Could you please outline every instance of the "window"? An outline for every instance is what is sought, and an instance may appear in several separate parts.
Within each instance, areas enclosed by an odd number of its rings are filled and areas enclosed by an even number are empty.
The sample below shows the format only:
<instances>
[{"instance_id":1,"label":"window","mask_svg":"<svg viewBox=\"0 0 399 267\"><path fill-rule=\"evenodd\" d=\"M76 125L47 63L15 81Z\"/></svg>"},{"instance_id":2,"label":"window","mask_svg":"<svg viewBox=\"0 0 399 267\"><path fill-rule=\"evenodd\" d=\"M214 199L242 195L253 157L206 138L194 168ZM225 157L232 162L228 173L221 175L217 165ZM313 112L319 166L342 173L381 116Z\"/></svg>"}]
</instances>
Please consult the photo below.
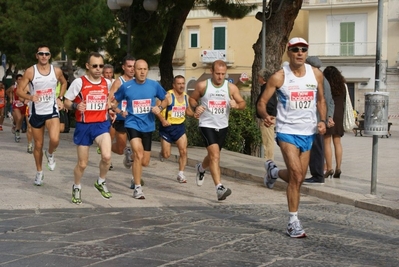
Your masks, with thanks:
<instances>
[{"instance_id":1,"label":"window","mask_svg":"<svg viewBox=\"0 0 399 267\"><path fill-rule=\"evenodd\" d=\"M199 48L199 30L197 29L191 29L189 32L189 48Z\"/></svg>"},{"instance_id":2,"label":"window","mask_svg":"<svg viewBox=\"0 0 399 267\"><path fill-rule=\"evenodd\" d=\"M340 23L340 55L343 56L352 56L355 54L354 51L355 31L355 23L353 22L344 22Z\"/></svg>"},{"instance_id":3,"label":"window","mask_svg":"<svg viewBox=\"0 0 399 267\"><path fill-rule=\"evenodd\" d=\"M222 26L215 26L214 29L214 37L213 35L214 43L214 50L222 50L226 49L226 27Z\"/></svg>"}]
</instances>

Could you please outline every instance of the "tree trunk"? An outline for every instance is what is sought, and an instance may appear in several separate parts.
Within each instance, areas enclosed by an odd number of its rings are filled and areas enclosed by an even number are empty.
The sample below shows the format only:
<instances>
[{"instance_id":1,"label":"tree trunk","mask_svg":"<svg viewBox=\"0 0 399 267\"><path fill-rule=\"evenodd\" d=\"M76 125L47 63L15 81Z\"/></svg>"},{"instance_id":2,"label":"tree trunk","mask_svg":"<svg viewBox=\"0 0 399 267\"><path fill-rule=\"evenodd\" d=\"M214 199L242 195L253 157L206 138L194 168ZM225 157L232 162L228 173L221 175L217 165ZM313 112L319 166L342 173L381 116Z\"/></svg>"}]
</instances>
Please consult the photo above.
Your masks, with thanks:
<instances>
[{"instance_id":1,"label":"tree trunk","mask_svg":"<svg viewBox=\"0 0 399 267\"><path fill-rule=\"evenodd\" d=\"M176 2L172 12L177 16L174 16L168 28L167 34L164 40L160 57L159 66L161 77L161 85L167 90L172 88L173 80L174 76L173 71L173 66L172 64L174 52L183 26L189 13L192 8L194 4L195 0L181 0Z\"/></svg>"},{"instance_id":2,"label":"tree trunk","mask_svg":"<svg viewBox=\"0 0 399 267\"><path fill-rule=\"evenodd\" d=\"M301 8L303 0L292 0L294 1L286 0L277 0L268 2L272 4L268 6L269 13L266 14L266 18L271 17L266 22L266 41L265 66L268 72L267 79L275 72L280 69L281 69L282 57L285 52L289 36L293 28L294 22ZM252 78L251 101L253 105L254 105L260 92L260 86L258 82L258 72L261 68L262 56L262 31L261 29L257 42L253 45L254 53L255 51L254 61L252 67Z\"/></svg>"}]
</instances>

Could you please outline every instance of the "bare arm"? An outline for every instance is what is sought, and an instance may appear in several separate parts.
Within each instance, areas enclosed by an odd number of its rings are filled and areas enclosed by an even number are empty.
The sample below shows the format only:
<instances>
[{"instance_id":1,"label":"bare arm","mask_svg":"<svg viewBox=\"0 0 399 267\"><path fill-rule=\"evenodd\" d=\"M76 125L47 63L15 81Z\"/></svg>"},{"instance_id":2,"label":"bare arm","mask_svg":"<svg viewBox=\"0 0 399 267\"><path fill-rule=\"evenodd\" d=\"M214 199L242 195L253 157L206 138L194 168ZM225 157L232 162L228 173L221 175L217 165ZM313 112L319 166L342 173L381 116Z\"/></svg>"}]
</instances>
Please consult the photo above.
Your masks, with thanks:
<instances>
[{"instance_id":1,"label":"bare arm","mask_svg":"<svg viewBox=\"0 0 399 267\"><path fill-rule=\"evenodd\" d=\"M320 120L321 120L318 124L318 131L320 134L324 134L326 130L327 124L328 123L326 119L326 104L324 96L324 89L323 82L324 78L323 74L319 69L315 68L313 68L314 73L317 81L318 82L317 95L317 108L320 116Z\"/></svg>"},{"instance_id":2,"label":"bare arm","mask_svg":"<svg viewBox=\"0 0 399 267\"><path fill-rule=\"evenodd\" d=\"M192 93L189 99L190 106L194 109L194 117L198 118L205 110L205 108L204 107L199 105L200 98L202 97L206 88L206 81L201 81L203 82L199 82L196 84L194 92Z\"/></svg>"},{"instance_id":3,"label":"bare arm","mask_svg":"<svg viewBox=\"0 0 399 267\"><path fill-rule=\"evenodd\" d=\"M231 95L230 106L231 108L241 110L245 109L246 105L246 103L244 99L242 97L237 86L231 83L229 83L230 97Z\"/></svg>"},{"instance_id":4,"label":"bare arm","mask_svg":"<svg viewBox=\"0 0 399 267\"><path fill-rule=\"evenodd\" d=\"M155 114L156 116L160 121L164 127L170 126L170 124L165 118L162 114L161 112L157 114ZM171 97L170 93L167 93L165 97L165 100L167 104L165 108L169 105L171 104ZM162 105L162 101L161 101L158 99L156 103L156 106L158 106Z\"/></svg>"},{"instance_id":5,"label":"bare arm","mask_svg":"<svg viewBox=\"0 0 399 267\"><path fill-rule=\"evenodd\" d=\"M38 101L38 97L34 95L29 95L25 90L25 89L28 85L31 80L32 82L33 76L33 67L29 67L25 72L22 78L19 82L17 86L16 94L20 97L24 99L28 99L35 102Z\"/></svg>"},{"instance_id":6,"label":"bare arm","mask_svg":"<svg viewBox=\"0 0 399 267\"><path fill-rule=\"evenodd\" d=\"M275 123L274 122L275 117L268 114L266 110L266 106L268 102L275 92L277 88L279 88L283 85L284 81L284 72L283 70L279 70L270 77L266 84L266 87L259 100L256 108L257 108L258 113L263 120L263 123L268 127Z\"/></svg>"}]
</instances>

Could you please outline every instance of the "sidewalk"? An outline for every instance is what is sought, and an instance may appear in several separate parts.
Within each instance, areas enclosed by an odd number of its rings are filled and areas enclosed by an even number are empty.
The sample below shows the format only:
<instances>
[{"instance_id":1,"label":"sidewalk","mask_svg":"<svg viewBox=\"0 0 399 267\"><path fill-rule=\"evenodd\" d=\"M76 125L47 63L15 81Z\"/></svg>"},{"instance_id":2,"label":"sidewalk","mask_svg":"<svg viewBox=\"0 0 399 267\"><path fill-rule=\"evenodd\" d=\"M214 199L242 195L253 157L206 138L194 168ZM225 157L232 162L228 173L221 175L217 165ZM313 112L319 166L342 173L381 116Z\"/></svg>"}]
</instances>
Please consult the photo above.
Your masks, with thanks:
<instances>
[{"instance_id":1,"label":"sidewalk","mask_svg":"<svg viewBox=\"0 0 399 267\"><path fill-rule=\"evenodd\" d=\"M399 123L394 122L391 131L392 136L389 138L378 138L378 146L377 195L371 195L372 136L355 137L353 133L348 133L342 138L343 152L342 174L340 179L328 178L323 185L318 184L306 185L302 185L302 193L334 202L345 204L399 218L399 181L398 177L399 169L399 165L396 158L399 150L399 129ZM233 152L223 149L221 156L221 170L223 175L229 176L237 179L241 179L263 185L264 167L264 160L260 158ZM189 147L188 152L188 166L195 167L195 164L203 159L206 154L206 149L201 147ZM275 161L278 167L284 168L284 163L279 149L276 145L275 150ZM160 142L153 142L152 147L152 158L158 159L160 148ZM171 157L167 160L178 163L178 149L173 145ZM285 190L286 185L284 181L278 179L273 190ZM73 128L70 133L61 133L61 139L73 141ZM265 195L270 189L265 188Z\"/></svg>"},{"instance_id":2,"label":"sidewalk","mask_svg":"<svg viewBox=\"0 0 399 267\"><path fill-rule=\"evenodd\" d=\"M371 195L372 136L355 137L353 133L346 133L342 139L343 152L342 173L340 179L332 178L325 179L325 184L302 185L302 193L335 202L345 204L399 218L399 166L397 158L399 147L399 131L396 130L395 123L391 130L391 138L378 138L377 181L377 195ZM249 180L255 183L263 184L263 177L265 172L263 159L229 151L223 149L221 156L221 168L222 174L236 178ZM189 147L188 152L188 165L194 167L196 163L202 160L206 154L206 149L199 147ZM275 146L275 162L280 169L285 167L279 148ZM285 190L287 184L279 178L274 186L274 190ZM152 157L157 157L160 150L160 144L157 142L153 142L152 149ZM174 146L170 160L178 162L178 151ZM265 188L265 194L271 189ZM334 158L333 160L333 166L335 166ZM309 173L307 177L311 177Z\"/></svg>"}]
</instances>

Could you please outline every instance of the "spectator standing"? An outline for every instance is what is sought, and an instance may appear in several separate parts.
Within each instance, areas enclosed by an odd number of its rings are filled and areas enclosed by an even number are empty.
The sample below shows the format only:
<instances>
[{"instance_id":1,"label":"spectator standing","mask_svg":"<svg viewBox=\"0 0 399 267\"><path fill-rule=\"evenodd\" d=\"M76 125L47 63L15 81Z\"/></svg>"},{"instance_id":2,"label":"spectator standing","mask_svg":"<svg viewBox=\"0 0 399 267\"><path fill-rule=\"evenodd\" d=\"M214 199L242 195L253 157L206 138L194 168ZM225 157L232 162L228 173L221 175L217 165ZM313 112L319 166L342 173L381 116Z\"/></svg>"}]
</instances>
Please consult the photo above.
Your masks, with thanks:
<instances>
[{"instance_id":1,"label":"spectator standing","mask_svg":"<svg viewBox=\"0 0 399 267\"><path fill-rule=\"evenodd\" d=\"M5 114L6 98L5 87L3 83L1 81L0 84L0 131L3 131L3 127L2 126L4 122Z\"/></svg>"},{"instance_id":2,"label":"spectator standing","mask_svg":"<svg viewBox=\"0 0 399 267\"><path fill-rule=\"evenodd\" d=\"M265 91L258 103L257 108L258 112L264 120L265 126L269 127L276 122L276 139L277 143L280 147L285 163L287 169L279 170L273 161L269 160L265 162L265 183L269 188L273 188L275 181L279 177L289 184L286 188L289 214L289 220L286 232L289 236L297 238L306 237L306 233L303 229L298 216L298 211L300 200L300 189L305 177L309 163L310 151L317 129L320 134L324 134L326 129L326 107L323 89L323 75L321 71L305 63L308 49L308 43L302 38L295 37L289 41L287 54L289 58L289 64L272 75L267 82ZM272 96L276 90L278 95L277 113L276 117L269 115L266 111L266 104ZM318 110L321 120L317 122L316 109Z\"/></svg>"},{"instance_id":3,"label":"spectator standing","mask_svg":"<svg viewBox=\"0 0 399 267\"><path fill-rule=\"evenodd\" d=\"M242 97L237 86L229 82L225 79L227 71L227 66L225 62L221 60L215 60L211 66L211 78L197 83L193 92L189 100L192 107L194 107L195 117L199 117L199 129L203 137L207 151L207 155L202 162L196 165L197 174L196 177L196 182L199 187L203 184L205 176L205 169L209 167L214 184L216 188L216 193L218 201L225 200L231 193L231 189L227 188L221 183L220 162L220 153L225 141L227 135L230 109L236 109L243 110L246 106L246 102Z\"/></svg>"},{"instance_id":4,"label":"spectator standing","mask_svg":"<svg viewBox=\"0 0 399 267\"><path fill-rule=\"evenodd\" d=\"M320 134L316 134L312 146L310 154L310 158L309 167L312 177L305 179L305 184L324 184L324 164L325 160L324 153L324 137ZM325 77L323 77L323 83L324 95L326 103L327 111L327 128L333 127L334 125L333 117L334 113L334 102L332 98L330 85ZM318 69L322 66L321 60L316 56L311 56L306 59L306 63ZM320 116L317 112L317 118L320 122Z\"/></svg>"},{"instance_id":5,"label":"spectator standing","mask_svg":"<svg viewBox=\"0 0 399 267\"><path fill-rule=\"evenodd\" d=\"M340 178L341 172L341 167L343 150L342 148L341 139L344 134L343 121L345 105L346 89L346 81L339 70L333 66L329 66L324 69L323 73L325 77L328 81L331 87L331 91L334 102L335 107L333 119L335 123L335 125L327 130L324 139L325 150L326 168L325 178L329 177ZM332 166L332 149L331 142L333 143L334 149L336 167L335 168L335 172Z\"/></svg>"},{"instance_id":6,"label":"spectator standing","mask_svg":"<svg viewBox=\"0 0 399 267\"><path fill-rule=\"evenodd\" d=\"M262 140L262 144L264 149L264 158L267 159L274 160L275 135L275 129L274 125L267 128L261 120L260 124L260 128ZM261 89L259 97L260 98L266 87L266 76L268 73L266 68L262 68L258 73L258 81L261 86ZM274 94L267 104L267 113L273 116L276 116L277 112L276 108L277 100L276 94Z\"/></svg>"}]
</instances>

